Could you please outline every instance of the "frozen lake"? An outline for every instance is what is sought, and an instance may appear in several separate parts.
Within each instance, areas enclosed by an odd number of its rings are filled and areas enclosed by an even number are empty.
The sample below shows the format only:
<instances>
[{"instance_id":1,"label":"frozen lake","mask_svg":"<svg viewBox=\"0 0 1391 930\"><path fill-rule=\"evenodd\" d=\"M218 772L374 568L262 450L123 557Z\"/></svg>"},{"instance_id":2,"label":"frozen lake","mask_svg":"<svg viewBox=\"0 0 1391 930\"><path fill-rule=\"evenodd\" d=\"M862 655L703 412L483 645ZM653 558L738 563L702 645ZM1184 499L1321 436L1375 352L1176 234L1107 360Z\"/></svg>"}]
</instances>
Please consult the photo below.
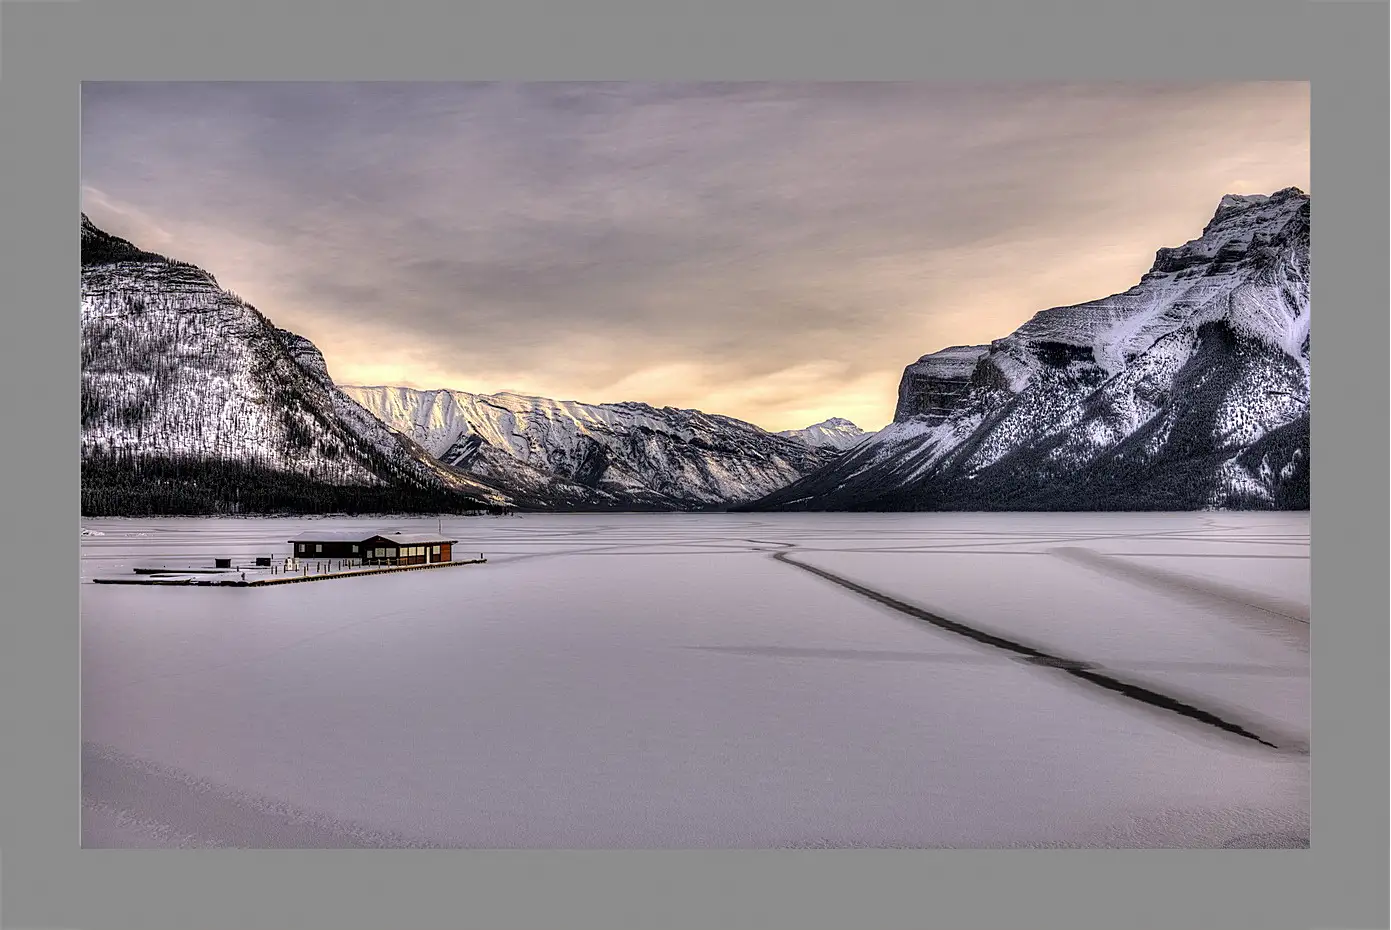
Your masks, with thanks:
<instances>
[{"instance_id":1,"label":"frozen lake","mask_svg":"<svg viewBox=\"0 0 1391 930\"><path fill-rule=\"evenodd\" d=\"M458 559L485 553L489 564L254 589L99 586L86 582L145 566L288 554L288 538L313 528L435 530L435 518L85 520L82 544L83 846L158 846L575 848L1149 846L1307 846L1309 826L1309 514L579 515L445 518Z\"/></svg>"}]
</instances>

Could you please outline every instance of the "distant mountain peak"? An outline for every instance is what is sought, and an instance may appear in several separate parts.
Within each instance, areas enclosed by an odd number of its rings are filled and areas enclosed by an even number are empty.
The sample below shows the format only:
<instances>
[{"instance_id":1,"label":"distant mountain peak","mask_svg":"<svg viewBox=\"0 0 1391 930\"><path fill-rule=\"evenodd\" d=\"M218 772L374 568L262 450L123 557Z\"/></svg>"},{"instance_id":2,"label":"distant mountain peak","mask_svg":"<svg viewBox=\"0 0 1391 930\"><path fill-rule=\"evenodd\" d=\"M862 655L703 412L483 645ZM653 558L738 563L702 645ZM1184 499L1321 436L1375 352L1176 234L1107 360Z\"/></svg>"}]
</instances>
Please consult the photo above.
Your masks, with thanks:
<instances>
[{"instance_id":1,"label":"distant mountain peak","mask_svg":"<svg viewBox=\"0 0 1391 930\"><path fill-rule=\"evenodd\" d=\"M801 442L813 448L842 452L858 444L873 433L864 431L850 420L840 417L832 417L802 429L781 431L777 435L784 436Z\"/></svg>"},{"instance_id":2,"label":"distant mountain peak","mask_svg":"<svg viewBox=\"0 0 1391 930\"><path fill-rule=\"evenodd\" d=\"M1246 194L1228 193L1220 199L1215 216L1231 211L1270 202L1281 202L1293 199L1307 199L1308 195L1301 188L1291 186L1276 191L1270 194Z\"/></svg>"},{"instance_id":3,"label":"distant mountain peak","mask_svg":"<svg viewBox=\"0 0 1391 930\"><path fill-rule=\"evenodd\" d=\"M1309 195L1297 187L1290 186L1268 194L1244 194L1228 193L1221 198L1213 215L1203 230L1203 236L1193 242L1198 242L1233 224L1240 226L1249 221L1259 225L1283 224L1302 206L1308 203ZM1248 221L1244 214L1251 214Z\"/></svg>"},{"instance_id":4,"label":"distant mountain peak","mask_svg":"<svg viewBox=\"0 0 1391 930\"><path fill-rule=\"evenodd\" d=\"M1229 211L1243 208L1253 205L1263 203L1269 200L1269 195L1259 194L1241 194L1227 193L1220 200L1215 215L1220 216Z\"/></svg>"}]
</instances>

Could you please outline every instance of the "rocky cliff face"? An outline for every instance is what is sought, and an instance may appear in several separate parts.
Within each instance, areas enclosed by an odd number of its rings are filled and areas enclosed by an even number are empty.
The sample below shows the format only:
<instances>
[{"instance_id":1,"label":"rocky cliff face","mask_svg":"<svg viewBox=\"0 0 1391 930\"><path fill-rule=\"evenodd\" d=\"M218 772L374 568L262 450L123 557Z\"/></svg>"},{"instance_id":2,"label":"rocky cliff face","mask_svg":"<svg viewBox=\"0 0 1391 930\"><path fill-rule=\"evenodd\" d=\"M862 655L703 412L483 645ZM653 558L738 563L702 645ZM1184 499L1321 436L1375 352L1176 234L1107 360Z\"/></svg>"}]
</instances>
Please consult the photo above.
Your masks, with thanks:
<instances>
[{"instance_id":1,"label":"rocky cliff face","mask_svg":"<svg viewBox=\"0 0 1391 930\"><path fill-rule=\"evenodd\" d=\"M1150 270L1133 289L1100 300L1042 311L1013 333L987 346L955 347L925 356L904 371L895 423L825 468L753 505L773 509L1158 509L1308 507L1310 337L1309 270L1309 197L1293 187L1271 195L1224 196L1201 236L1179 247L1160 249Z\"/></svg>"},{"instance_id":2,"label":"rocky cliff face","mask_svg":"<svg viewBox=\"0 0 1391 930\"><path fill-rule=\"evenodd\" d=\"M697 411L654 407L639 403L587 404L507 393L485 395L446 390L423 391L391 386L344 386L341 391L395 430L412 439L444 463L469 472L531 505L559 509L710 509L741 503L766 495L832 460L834 452L770 433L744 421Z\"/></svg>"},{"instance_id":3,"label":"rocky cliff face","mask_svg":"<svg viewBox=\"0 0 1391 930\"><path fill-rule=\"evenodd\" d=\"M925 417L934 422L941 422L950 417L969 396L973 373L979 360L989 351L990 346L955 346L924 356L906 368L900 383L898 401L895 412L895 422L903 421L916 417Z\"/></svg>"}]
</instances>

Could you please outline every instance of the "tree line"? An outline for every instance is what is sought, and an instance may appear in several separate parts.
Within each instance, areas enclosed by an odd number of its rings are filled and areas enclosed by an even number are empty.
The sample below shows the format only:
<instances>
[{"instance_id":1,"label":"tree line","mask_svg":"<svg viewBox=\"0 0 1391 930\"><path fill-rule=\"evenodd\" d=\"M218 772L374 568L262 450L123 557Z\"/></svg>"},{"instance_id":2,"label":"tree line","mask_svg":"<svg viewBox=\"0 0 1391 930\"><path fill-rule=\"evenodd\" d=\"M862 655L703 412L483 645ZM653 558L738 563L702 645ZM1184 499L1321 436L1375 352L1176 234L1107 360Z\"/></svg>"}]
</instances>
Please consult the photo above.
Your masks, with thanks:
<instances>
[{"instance_id":1,"label":"tree line","mask_svg":"<svg viewBox=\"0 0 1391 930\"><path fill-rule=\"evenodd\" d=\"M111 516L206 515L292 513L301 514L340 513L509 513L509 508L480 503L466 494L449 490L397 485L336 484L310 476L267 467L258 463L193 456L139 454L132 451L95 448L85 451L82 463L82 515L89 517Z\"/></svg>"}]
</instances>

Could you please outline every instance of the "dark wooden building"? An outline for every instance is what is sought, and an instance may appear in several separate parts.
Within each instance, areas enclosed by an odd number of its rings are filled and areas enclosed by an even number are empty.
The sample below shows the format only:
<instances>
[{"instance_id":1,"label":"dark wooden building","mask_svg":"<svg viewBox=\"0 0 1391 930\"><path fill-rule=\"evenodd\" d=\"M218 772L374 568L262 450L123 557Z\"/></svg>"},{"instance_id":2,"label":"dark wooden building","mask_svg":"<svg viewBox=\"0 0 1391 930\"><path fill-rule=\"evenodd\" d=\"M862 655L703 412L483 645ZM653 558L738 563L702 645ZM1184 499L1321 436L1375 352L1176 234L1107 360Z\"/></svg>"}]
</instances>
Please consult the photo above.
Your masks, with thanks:
<instances>
[{"instance_id":1,"label":"dark wooden building","mask_svg":"<svg viewBox=\"0 0 1391 930\"><path fill-rule=\"evenodd\" d=\"M360 560L364 558L364 535L361 531L347 532L323 531L319 532L302 534L290 540L293 557L300 560L327 559L343 559Z\"/></svg>"},{"instance_id":2,"label":"dark wooden building","mask_svg":"<svg viewBox=\"0 0 1391 930\"><path fill-rule=\"evenodd\" d=\"M363 540L364 554L363 559L366 564L410 565L452 561L452 547L457 541L437 534L423 533L392 533L371 536Z\"/></svg>"},{"instance_id":3,"label":"dark wooden building","mask_svg":"<svg viewBox=\"0 0 1391 930\"><path fill-rule=\"evenodd\" d=\"M452 561L452 546L459 541L434 533L385 532L381 533L350 533L327 531L300 535L288 541L293 545L292 556L299 560L330 559L359 561L366 565L406 565Z\"/></svg>"}]
</instances>

